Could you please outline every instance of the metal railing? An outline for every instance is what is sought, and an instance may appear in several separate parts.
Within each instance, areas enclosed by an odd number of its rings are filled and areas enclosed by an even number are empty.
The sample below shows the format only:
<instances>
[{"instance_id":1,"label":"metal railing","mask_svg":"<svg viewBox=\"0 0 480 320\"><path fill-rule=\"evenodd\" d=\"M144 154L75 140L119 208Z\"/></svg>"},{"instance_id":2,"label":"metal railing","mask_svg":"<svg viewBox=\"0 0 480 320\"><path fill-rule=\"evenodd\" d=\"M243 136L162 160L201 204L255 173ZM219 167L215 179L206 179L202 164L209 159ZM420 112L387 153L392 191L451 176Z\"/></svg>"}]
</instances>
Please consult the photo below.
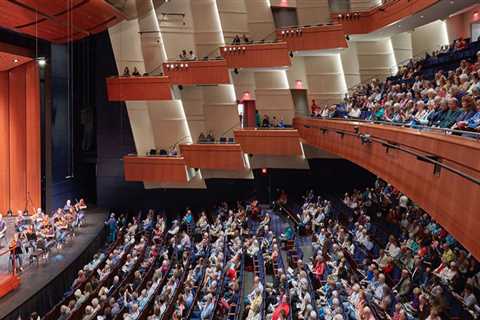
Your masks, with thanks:
<instances>
[{"instance_id":1,"label":"metal railing","mask_svg":"<svg viewBox=\"0 0 480 320\"><path fill-rule=\"evenodd\" d=\"M394 127L407 128L416 130L422 132L431 132L446 135L451 135L458 136L464 138L470 138L476 140L480 140L480 133L476 132L455 129L434 127L429 126L406 123L401 123L384 121L380 120L370 120L351 118L340 118L342 117L334 118L310 117L308 118L315 119L329 120L336 121L353 122L369 124L373 124L386 125Z\"/></svg>"}]
</instances>

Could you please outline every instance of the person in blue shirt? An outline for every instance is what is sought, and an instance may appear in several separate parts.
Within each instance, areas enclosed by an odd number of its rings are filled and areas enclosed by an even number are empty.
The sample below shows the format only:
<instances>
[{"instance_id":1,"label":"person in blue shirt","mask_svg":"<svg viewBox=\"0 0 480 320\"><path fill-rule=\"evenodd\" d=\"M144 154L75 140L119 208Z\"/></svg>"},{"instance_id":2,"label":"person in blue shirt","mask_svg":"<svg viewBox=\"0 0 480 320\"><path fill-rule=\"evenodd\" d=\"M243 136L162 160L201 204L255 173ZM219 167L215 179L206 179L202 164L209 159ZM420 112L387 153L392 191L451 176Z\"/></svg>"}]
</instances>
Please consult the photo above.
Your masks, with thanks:
<instances>
[{"instance_id":1,"label":"person in blue shirt","mask_svg":"<svg viewBox=\"0 0 480 320\"><path fill-rule=\"evenodd\" d=\"M206 296L206 300L204 308L202 308L201 317L202 320L209 319L214 309L215 303L214 305L213 299L211 294L209 294Z\"/></svg>"},{"instance_id":2,"label":"person in blue shirt","mask_svg":"<svg viewBox=\"0 0 480 320\"><path fill-rule=\"evenodd\" d=\"M113 212L110 216L109 220L106 221L105 224L107 227L107 242L111 243L111 242L115 241L117 233L117 222L115 218L115 214Z\"/></svg>"}]
</instances>

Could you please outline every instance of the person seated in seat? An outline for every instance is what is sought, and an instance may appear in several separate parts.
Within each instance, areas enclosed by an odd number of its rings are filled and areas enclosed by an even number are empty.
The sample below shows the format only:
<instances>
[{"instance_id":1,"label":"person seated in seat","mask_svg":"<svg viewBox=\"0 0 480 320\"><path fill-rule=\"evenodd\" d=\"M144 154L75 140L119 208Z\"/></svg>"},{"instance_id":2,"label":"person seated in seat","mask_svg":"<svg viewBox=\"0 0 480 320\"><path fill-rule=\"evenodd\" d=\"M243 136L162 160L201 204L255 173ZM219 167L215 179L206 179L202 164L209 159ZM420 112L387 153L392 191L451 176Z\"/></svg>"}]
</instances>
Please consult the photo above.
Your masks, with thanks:
<instances>
[{"instance_id":1,"label":"person seated in seat","mask_svg":"<svg viewBox=\"0 0 480 320\"><path fill-rule=\"evenodd\" d=\"M132 75L136 77L140 77L141 75L136 66L135 66L133 71L132 74Z\"/></svg>"}]
</instances>

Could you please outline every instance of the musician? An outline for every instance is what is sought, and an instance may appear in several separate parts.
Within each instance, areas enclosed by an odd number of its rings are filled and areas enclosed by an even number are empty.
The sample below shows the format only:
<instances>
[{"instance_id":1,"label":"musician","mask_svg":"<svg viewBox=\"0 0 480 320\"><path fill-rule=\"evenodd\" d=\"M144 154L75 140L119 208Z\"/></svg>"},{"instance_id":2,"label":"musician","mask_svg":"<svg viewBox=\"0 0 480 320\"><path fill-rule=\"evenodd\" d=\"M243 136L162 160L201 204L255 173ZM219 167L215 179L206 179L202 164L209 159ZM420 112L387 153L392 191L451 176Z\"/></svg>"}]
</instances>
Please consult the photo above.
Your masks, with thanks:
<instances>
[{"instance_id":1,"label":"musician","mask_svg":"<svg viewBox=\"0 0 480 320\"><path fill-rule=\"evenodd\" d=\"M23 271L22 264L23 266L22 256L23 252L22 251L22 247L21 240L18 233L15 233L10 243L9 247L10 253L9 262L10 270L13 270L14 262L16 263L16 268L19 272Z\"/></svg>"},{"instance_id":2,"label":"musician","mask_svg":"<svg viewBox=\"0 0 480 320\"><path fill-rule=\"evenodd\" d=\"M63 212L68 212L70 209L71 207L72 209L71 200L67 200L65 205L63 209L65 211Z\"/></svg>"},{"instance_id":3,"label":"musician","mask_svg":"<svg viewBox=\"0 0 480 320\"><path fill-rule=\"evenodd\" d=\"M3 241L6 245L6 233L7 227L6 223L3 219L3 217L0 213L0 241L3 243ZM1 247L3 247L3 245L4 244L0 244Z\"/></svg>"},{"instance_id":4,"label":"musician","mask_svg":"<svg viewBox=\"0 0 480 320\"><path fill-rule=\"evenodd\" d=\"M77 225L80 226L85 222L85 211L87 208L87 206L83 198L81 198L75 205L74 207L76 212L77 212L76 219Z\"/></svg>"}]
</instances>

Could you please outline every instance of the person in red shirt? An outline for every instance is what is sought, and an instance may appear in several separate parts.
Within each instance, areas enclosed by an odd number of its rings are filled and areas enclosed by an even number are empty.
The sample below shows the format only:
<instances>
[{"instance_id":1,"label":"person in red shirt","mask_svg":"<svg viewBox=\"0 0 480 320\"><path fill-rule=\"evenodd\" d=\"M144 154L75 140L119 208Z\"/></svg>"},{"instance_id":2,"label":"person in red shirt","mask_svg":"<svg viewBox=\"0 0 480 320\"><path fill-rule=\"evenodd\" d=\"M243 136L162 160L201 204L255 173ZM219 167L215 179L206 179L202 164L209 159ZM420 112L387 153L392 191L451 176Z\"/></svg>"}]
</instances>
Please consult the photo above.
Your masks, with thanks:
<instances>
[{"instance_id":1,"label":"person in red shirt","mask_svg":"<svg viewBox=\"0 0 480 320\"><path fill-rule=\"evenodd\" d=\"M325 262L321 256L317 256L315 261L314 268L313 272L317 280L320 281L323 279L324 271L325 273L326 266Z\"/></svg>"},{"instance_id":2,"label":"person in red shirt","mask_svg":"<svg viewBox=\"0 0 480 320\"><path fill-rule=\"evenodd\" d=\"M275 308L271 319L274 320L279 320L286 319L289 313L289 307L288 300L286 296L287 295L283 295L281 299L281 303Z\"/></svg>"},{"instance_id":3,"label":"person in red shirt","mask_svg":"<svg viewBox=\"0 0 480 320\"><path fill-rule=\"evenodd\" d=\"M312 99L311 110L312 115L316 115L316 114L319 109L318 105L316 103L315 99Z\"/></svg>"}]
</instances>

